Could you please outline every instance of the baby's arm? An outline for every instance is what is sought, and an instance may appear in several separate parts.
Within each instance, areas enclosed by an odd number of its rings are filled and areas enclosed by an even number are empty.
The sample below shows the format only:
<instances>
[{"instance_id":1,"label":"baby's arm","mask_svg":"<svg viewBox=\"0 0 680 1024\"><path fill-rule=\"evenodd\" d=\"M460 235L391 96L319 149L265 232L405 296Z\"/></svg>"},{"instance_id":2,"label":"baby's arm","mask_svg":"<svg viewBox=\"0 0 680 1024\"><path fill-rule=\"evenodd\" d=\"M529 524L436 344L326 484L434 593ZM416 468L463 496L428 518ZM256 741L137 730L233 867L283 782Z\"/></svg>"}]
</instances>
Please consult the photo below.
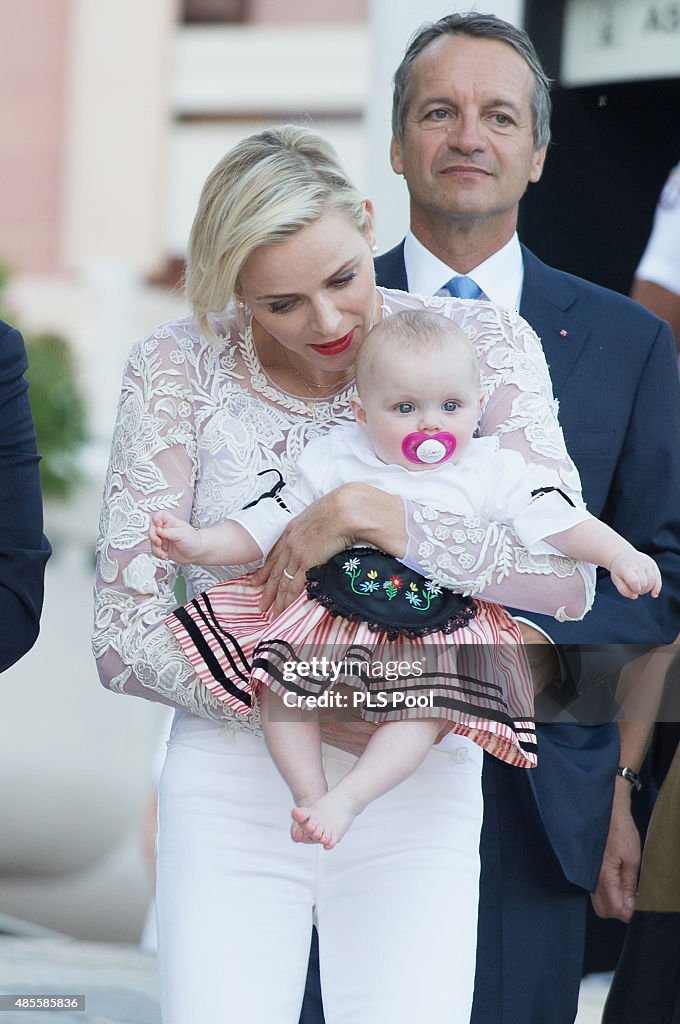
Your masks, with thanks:
<instances>
[{"instance_id":1,"label":"baby's arm","mask_svg":"<svg viewBox=\"0 0 680 1024\"><path fill-rule=\"evenodd\" d=\"M179 564L216 565L238 565L260 560L264 553L248 531L237 522L227 520L215 526L199 529L165 511L152 513L149 535L153 556L162 559L170 559Z\"/></svg>"},{"instance_id":2,"label":"baby's arm","mask_svg":"<svg viewBox=\"0 0 680 1024\"><path fill-rule=\"evenodd\" d=\"M658 567L652 558L636 549L610 527L596 519L591 518L564 531L545 538L549 543L570 557L591 562L607 569L617 590L625 597L634 599L643 594L651 592L652 597L658 597L662 584Z\"/></svg>"}]
</instances>

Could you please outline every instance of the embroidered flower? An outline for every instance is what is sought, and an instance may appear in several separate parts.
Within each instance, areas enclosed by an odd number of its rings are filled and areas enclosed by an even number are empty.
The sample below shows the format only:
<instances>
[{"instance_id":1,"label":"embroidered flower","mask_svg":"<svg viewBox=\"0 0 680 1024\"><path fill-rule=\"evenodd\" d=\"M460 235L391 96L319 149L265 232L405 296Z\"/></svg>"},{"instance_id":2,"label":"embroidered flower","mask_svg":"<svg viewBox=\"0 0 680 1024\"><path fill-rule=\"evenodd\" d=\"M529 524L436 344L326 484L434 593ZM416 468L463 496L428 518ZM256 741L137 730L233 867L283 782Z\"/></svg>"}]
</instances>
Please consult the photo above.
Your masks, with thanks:
<instances>
[{"instance_id":1,"label":"embroidered flower","mask_svg":"<svg viewBox=\"0 0 680 1024\"><path fill-rule=\"evenodd\" d=\"M395 597L403 586L403 581L399 576L395 575L383 582L382 586L390 602Z\"/></svg>"},{"instance_id":2,"label":"embroidered flower","mask_svg":"<svg viewBox=\"0 0 680 1024\"><path fill-rule=\"evenodd\" d=\"M439 584L432 580L428 580L425 584L425 588L426 592L432 596L440 596L442 592L442 588Z\"/></svg>"},{"instance_id":3,"label":"embroidered flower","mask_svg":"<svg viewBox=\"0 0 680 1024\"><path fill-rule=\"evenodd\" d=\"M418 590L418 586L413 580L409 585L409 590L417 592Z\"/></svg>"},{"instance_id":4,"label":"embroidered flower","mask_svg":"<svg viewBox=\"0 0 680 1024\"><path fill-rule=\"evenodd\" d=\"M416 607L420 607L422 604L422 599L418 594L411 591L407 591L404 595L406 599L412 606Z\"/></svg>"},{"instance_id":5,"label":"embroidered flower","mask_svg":"<svg viewBox=\"0 0 680 1024\"><path fill-rule=\"evenodd\" d=\"M378 574L376 570L372 569L368 571L367 575L370 580L374 580L377 579Z\"/></svg>"},{"instance_id":6,"label":"embroidered flower","mask_svg":"<svg viewBox=\"0 0 680 1024\"><path fill-rule=\"evenodd\" d=\"M360 565L360 559L355 557L345 562L343 566L343 570L348 574L350 574L358 569Z\"/></svg>"},{"instance_id":7,"label":"embroidered flower","mask_svg":"<svg viewBox=\"0 0 680 1024\"><path fill-rule=\"evenodd\" d=\"M465 552L461 552L458 558L458 561L461 567L465 569L470 569L475 564L475 560L473 556Z\"/></svg>"},{"instance_id":8,"label":"embroidered flower","mask_svg":"<svg viewBox=\"0 0 680 1024\"><path fill-rule=\"evenodd\" d=\"M427 506L422 509L421 515L424 520L433 520L438 518L438 514L437 510L431 507Z\"/></svg>"},{"instance_id":9,"label":"embroidered flower","mask_svg":"<svg viewBox=\"0 0 680 1024\"><path fill-rule=\"evenodd\" d=\"M146 495L166 488L167 483L154 458L168 444L163 437L163 424L161 419L149 413L145 408L142 393L136 390L126 394L120 404L118 424L113 439L111 453L111 472L127 478L128 485Z\"/></svg>"},{"instance_id":10,"label":"embroidered flower","mask_svg":"<svg viewBox=\"0 0 680 1024\"><path fill-rule=\"evenodd\" d=\"M170 353L169 357L172 362L177 365L181 364L185 362L185 356L184 352L179 351L175 350Z\"/></svg>"},{"instance_id":11,"label":"embroidered flower","mask_svg":"<svg viewBox=\"0 0 680 1024\"><path fill-rule=\"evenodd\" d=\"M103 522L102 535L104 542L114 548L121 550L129 550L145 539L149 528L149 516L134 500L128 490L109 496L108 503L103 506L102 517Z\"/></svg>"},{"instance_id":12,"label":"embroidered flower","mask_svg":"<svg viewBox=\"0 0 680 1024\"><path fill-rule=\"evenodd\" d=\"M371 593L379 589L379 584L374 580L366 580L360 584L360 588L363 592L367 593Z\"/></svg>"},{"instance_id":13,"label":"embroidered flower","mask_svg":"<svg viewBox=\"0 0 680 1024\"><path fill-rule=\"evenodd\" d=\"M479 528L481 524L480 517L468 515L463 518L463 524L467 530L472 529Z\"/></svg>"},{"instance_id":14,"label":"embroidered flower","mask_svg":"<svg viewBox=\"0 0 680 1024\"><path fill-rule=\"evenodd\" d=\"M155 575L156 568L152 557L146 553L142 553L134 558L123 571L123 581L128 588L140 594L157 594Z\"/></svg>"}]
</instances>

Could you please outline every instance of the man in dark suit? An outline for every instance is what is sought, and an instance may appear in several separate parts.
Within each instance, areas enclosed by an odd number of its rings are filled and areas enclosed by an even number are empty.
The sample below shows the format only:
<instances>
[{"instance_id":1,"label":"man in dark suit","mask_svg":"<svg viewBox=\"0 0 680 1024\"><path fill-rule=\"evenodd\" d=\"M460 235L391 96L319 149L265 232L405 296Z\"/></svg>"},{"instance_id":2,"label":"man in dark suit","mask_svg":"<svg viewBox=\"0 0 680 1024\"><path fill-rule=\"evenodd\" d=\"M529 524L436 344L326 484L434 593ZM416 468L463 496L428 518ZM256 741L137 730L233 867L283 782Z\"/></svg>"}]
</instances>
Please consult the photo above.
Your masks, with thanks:
<instances>
[{"instance_id":1,"label":"man in dark suit","mask_svg":"<svg viewBox=\"0 0 680 1024\"><path fill-rule=\"evenodd\" d=\"M419 292L485 296L519 311L541 337L551 374L567 445L577 465L589 510L657 560L664 580L659 601L621 599L606 575L599 578L594 608L581 622L561 622L525 613L522 633L531 644L559 644L567 671L580 662L587 667L594 649L616 660L625 645L651 646L673 642L680 628L680 400L669 327L626 298L546 266L517 241L518 203L528 184L540 178L549 138L549 85L527 34L489 14L451 15L417 32L395 76L391 166L405 177L410 196L410 230L404 242L376 260L378 284ZM472 1024L567 1024L575 1018L582 961L587 893L595 891L595 908L604 915L631 917L640 847L630 815L630 781L641 763L643 727L623 725L618 736L616 725L550 724L539 727L539 767L531 772L513 768L485 755L478 956Z\"/></svg>"},{"instance_id":2,"label":"man in dark suit","mask_svg":"<svg viewBox=\"0 0 680 1024\"><path fill-rule=\"evenodd\" d=\"M36 439L27 391L28 386L23 376L28 365L22 335L0 320L0 671L7 669L29 650L37 638L43 598L44 569L51 549L42 532L42 508Z\"/></svg>"}]
</instances>

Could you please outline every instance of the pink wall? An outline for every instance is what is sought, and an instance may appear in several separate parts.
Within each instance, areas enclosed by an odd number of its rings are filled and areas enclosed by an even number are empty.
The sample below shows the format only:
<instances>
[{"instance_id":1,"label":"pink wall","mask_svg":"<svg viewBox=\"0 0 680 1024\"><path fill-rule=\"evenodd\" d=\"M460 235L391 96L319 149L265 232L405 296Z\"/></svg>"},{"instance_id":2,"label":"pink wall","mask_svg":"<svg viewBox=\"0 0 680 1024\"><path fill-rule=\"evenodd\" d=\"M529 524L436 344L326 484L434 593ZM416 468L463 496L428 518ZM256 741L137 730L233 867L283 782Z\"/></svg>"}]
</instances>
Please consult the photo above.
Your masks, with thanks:
<instances>
[{"instance_id":1,"label":"pink wall","mask_svg":"<svg viewBox=\"0 0 680 1024\"><path fill-rule=\"evenodd\" d=\"M62 171L65 129L66 53L70 0L23 0L19 3L3 3L1 17L2 58L0 65L0 262L15 270L50 271L58 268L61 219Z\"/></svg>"},{"instance_id":2,"label":"pink wall","mask_svg":"<svg viewBox=\"0 0 680 1024\"><path fill-rule=\"evenodd\" d=\"M365 21L368 16L368 0L295 0L251 0L251 12L249 20L253 22L275 24L307 23L311 24L320 22L353 23Z\"/></svg>"}]
</instances>

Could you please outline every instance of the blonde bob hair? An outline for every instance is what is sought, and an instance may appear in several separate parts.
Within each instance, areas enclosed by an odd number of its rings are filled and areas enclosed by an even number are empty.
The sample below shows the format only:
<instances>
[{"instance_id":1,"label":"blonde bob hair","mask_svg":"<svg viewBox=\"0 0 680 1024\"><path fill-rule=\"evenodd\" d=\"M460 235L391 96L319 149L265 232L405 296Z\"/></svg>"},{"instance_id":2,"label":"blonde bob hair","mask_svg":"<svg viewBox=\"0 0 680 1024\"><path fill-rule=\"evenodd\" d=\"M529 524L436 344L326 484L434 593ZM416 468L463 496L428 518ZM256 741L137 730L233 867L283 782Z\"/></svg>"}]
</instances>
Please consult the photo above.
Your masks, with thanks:
<instances>
[{"instance_id":1,"label":"blonde bob hair","mask_svg":"<svg viewBox=\"0 0 680 1024\"><path fill-rule=\"evenodd\" d=\"M364 234L368 229L368 217L364 198L354 187L339 163L337 155L325 138L302 126L287 125L262 131L245 139L226 154L209 175L203 188L190 236L185 283L186 295L201 329L210 336L209 314L221 312L238 293L238 279L243 265L256 248L278 244L329 211L345 214Z\"/></svg>"}]
</instances>

